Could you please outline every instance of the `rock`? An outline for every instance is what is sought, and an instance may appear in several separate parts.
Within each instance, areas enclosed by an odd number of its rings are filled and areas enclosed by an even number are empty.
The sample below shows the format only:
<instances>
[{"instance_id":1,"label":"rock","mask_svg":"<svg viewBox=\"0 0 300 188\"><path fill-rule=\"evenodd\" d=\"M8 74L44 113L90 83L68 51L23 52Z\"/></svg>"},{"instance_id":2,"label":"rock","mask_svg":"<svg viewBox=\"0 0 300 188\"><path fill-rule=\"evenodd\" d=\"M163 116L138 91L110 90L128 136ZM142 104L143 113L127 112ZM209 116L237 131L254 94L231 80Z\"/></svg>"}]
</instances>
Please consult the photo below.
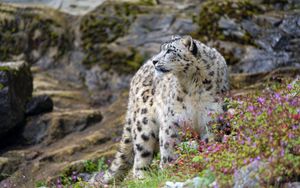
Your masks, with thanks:
<instances>
[{"instance_id":1,"label":"rock","mask_svg":"<svg viewBox=\"0 0 300 188\"><path fill-rule=\"evenodd\" d=\"M25 112L27 116L38 115L42 113L49 112L51 112L53 109L53 103L52 99L48 96L47 95L43 95L41 96L37 96L32 98L26 105L26 112Z\"/></svg>"},{"instance_id":2,"label":"rock","mask_svg":"<svg viewBox=\"0 0 300 188\"><path fill-rule=\"evenodd\" d=\"M218 22L218 27L222 29L235 31L240 30L239 25L236 23L235 22L233 19L230 19L227 17L228 18L222 17L221 18Z\"/></svg>"},{"instance_id":3,"label":"rock","mask_svg":"<svg viewBox=\"0 0 300 188\"><path fill-rule=\"evenodd\" d=\"M101 122L103 116L99 110L76 110L70 111L63 112L56 112L45 114L42 116L28 118L26 126L25 126L22 134L27 144L36 144L44 141L45 144L49 144L61 139L67 135L73 132L78 132L82 131L93 124Z\"/></svg>"},{"instance_id":4,"label":"rock","mask_svg":"<svg viewBox=\"0 0 300 188\"><path fill-rule=\"evenodd\" d=\"M13 173L19 168L19 164L21 163L24 158L22 153L11 151L0 157L0 181L8 177ZM0 186L1 188L1 183Z\"/></svg>"},{"instance_id":5,"label":"rock","mask_svg":"<svg viewBox=\"0 0 300 188\"><path fill-rule=\"evenodd\" d=\"M0 123L1 121L0 128L0 137L4 135L9 131L13 129L24 121L25 110L25 106L27 102L28 102L32 95L33 87L33 82L31 72L28 64L24 62L20 61L21 62L14 62L0 63Z\"/></svg>"},{"instance_id":6,"label":"rock","mask_svg":"<svg viewBox=\"0 0 300 188\"><path fill-rule=\"evenodd\" d=\"M190 188L207 187L212 187L212 186L215 182L212 181L212 179L201 177L194 177L196 178L186 180L185 182L173 182L167 181L165 184L164 188Z\"/></svg>"},{"instance_id":7,"label":"rock","mask_svg":"<svg viewBox=\"0 0 300 188\"><path fill-rule=\"evenodd\" d=\"M245 91L248 86L249 90L252 86L255 86L255 88L262 87L260 88L266 87L262 85L269 80L273 78L279 77L289 77L293 78L298 76L296 75L300 75L300 67L284 67L282 68L278 68L271 72L254 73L252 74L247 73L235 74L231 74L230 77L231 89L242 89L242 87Z\"/></svg>"},{"instance_id":8,"label":"rock","mask_svg":"<svg viewBox=\"0 0 300 188\"><path fill-rule=\"evenodd\" d=\"M290 54L286 52L268 52L251 47L246 47L246 49L245 53L243 57L238 64L233 65L235 66L230 67L231 72L236 73L252 73L269 72L279 67L288 66L292 66L292 62L290 60Z\"/></svg>"},{"instance_id":9,"label":"rock","mask_svg":"<svg viewBox=\"0 0 300 188\"><path fill-rule=\"evenodd\" d=\"M300 186L300 182L288 182L290 183L285 183L283 186L283 188L299 188Z\"/></svg>"},{"instance_id":10,"label":"rock","mask_svg":"<svg viewBox=\"0 0 300 188\"><path fill-rule=\"evenodd\" d=\"M299 42L299 35L300 27L298 24L300 17L298 3L290 1L282 2L279 7L272 5L274 4L267 1L229 1L217 3L213 1L208 1L201 4L199 17L194 18L198 25L197 33L199 38L204 41L210 41L212 43L218 41L223 44L219 45L218 42L213 45L224 55L226 60L229 65L235 65L229 68L234 73L258 73L266 71L271 71L284 66L292 66L296 67L300 65L299 60L299 53L300 49ZM291 5L288 12L284 5ZM247 11L241 11L246 7ZM271 11L275 9L277 11ZM230 45L224 47L224 45Z\"/></svg>"},{"instance_id":11,"label":"rock","mask_svg":"<svg viewBox=\"0 0 300 188\"><path fill-rule=\"evenodd\" d=\"M245 166L238 170L234 173L234 188L251 187L260 187L260 182L261 178L260 170L264 169L267 170L267 163L262 162L258 161L253 161L253 162Z\"/></svg>"},{"instance_id":12,"label":"rock","mask_svg":"<svg viewBox=\"0 0 300 188\"><path fill-rule=\"evenodd\" d=\"M0 177L0 181L4 179L5 179L5 178L7 175L8 173L6 172L11 170L7 169L9 170L6 169L9 162L9 159L8 158L0 157L0 173L1 171Z\"/></svg>"}]
</instances>

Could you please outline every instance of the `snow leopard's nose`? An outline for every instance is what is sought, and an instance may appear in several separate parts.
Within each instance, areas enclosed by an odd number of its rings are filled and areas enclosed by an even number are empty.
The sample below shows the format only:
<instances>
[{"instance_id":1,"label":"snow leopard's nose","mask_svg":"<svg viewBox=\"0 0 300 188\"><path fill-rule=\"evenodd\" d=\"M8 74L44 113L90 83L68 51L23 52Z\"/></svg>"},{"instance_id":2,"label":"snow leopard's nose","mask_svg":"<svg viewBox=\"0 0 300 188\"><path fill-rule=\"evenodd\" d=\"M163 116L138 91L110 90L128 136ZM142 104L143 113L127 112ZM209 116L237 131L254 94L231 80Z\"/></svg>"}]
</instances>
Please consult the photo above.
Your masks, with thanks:
<instances>
[{"instance_id":1,"label":"snow leopard's nose","mask_svg":"<svg viewBox=\"0 0 300 188\"><path fill-rule=\"evenodd\" d=\"M154 60L152 61L155 66L158 62L158 60Z\"/></svg>"}]
</instances>

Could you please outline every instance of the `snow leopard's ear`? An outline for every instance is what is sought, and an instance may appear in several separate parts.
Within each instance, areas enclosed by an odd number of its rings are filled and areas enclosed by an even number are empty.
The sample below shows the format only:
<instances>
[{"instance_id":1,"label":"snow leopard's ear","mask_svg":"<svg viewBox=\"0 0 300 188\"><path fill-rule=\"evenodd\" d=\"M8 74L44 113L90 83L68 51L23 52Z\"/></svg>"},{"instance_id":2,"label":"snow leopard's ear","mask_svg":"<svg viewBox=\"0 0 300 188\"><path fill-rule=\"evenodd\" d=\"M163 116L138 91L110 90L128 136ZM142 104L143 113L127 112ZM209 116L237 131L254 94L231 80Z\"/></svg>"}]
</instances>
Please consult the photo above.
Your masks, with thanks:
<instances>
[{"instance_id":1,"label":"snow leopard's ear","mask_svg":"<svg viewBox=\"0 0 300 188\"><path fill-rule=\"evenodd\" d=\"M171 40L181 39L180 38L182 37L178 35L172 35Z\"/></svg>"},{"instance_id":2,"label":"snow leopard's ear","mask_svg":"<svg viewBox=\"0 0 300 188\"><path fill-rule=\"evenodd\" d=\"M183 37L182 37L181 41L183 45L187 47L192 54L196 56L198 52L198 49L196 44L192 38L192 37L188 35Z\"/></svg>"}]
</instances>

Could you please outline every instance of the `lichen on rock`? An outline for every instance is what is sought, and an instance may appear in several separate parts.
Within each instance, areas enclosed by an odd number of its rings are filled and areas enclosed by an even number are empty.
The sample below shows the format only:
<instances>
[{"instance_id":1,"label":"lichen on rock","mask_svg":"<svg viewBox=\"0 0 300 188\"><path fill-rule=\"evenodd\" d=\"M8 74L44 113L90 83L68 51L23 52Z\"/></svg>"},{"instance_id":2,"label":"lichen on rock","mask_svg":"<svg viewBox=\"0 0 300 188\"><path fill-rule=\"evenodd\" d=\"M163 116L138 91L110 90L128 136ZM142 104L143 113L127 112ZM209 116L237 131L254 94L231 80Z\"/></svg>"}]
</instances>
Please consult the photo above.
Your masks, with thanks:
<instances>
[{"instance_id":1,"label":"lichen on rock","mask_svg":"<svg viewBox=\"0 0 300 188\"><path fill-rule=\"evenodd\" d=\"M23 55L28 62L35 62L42 56L46 54L55 59L62 55L71 45L72 36L67 26L67 22L64 15L57 11L50 9L38 7L25 7L14 5L4 4L0 4L0 40L1 44L0 49L0 60L4 61L13 59L17 56ZM58 48L54 53L53 48ZM47 14L43 13L47 11Z\"/></svg>"},{"instance_id":2,"label":"lichen on rock","mask_svg":"<svg viewBox=\"0 0 300 188\"><path fill-rule=\"evenodd\" d=\"M262 10L260 7L248 0L224 0L226 1L218 0L208 1L204 2L200 10L199 15L195 17L194 21L198 24L199 28L197 32L193 35L200 37L202 40L207 41L213 39L218 39L225 40L223 39L231 40L236 39L243 43L251 43L251 39L248 33L242 33L239 37L230 35L231 36L225 36L222 31L229 28L220 28L220 20L229 18L231 22L234 20L238 22L244 19L249 19L255 14L262 12ZM239 29L237 28L231 28L234 29Z\"/></svg>"},{"instance_id":3,"label":"lichen on rock","mask_svg":"<svg viewBox=\"0 0 300 188\"><path fill-rule=\"evenodd\" d=\"M83 48L86 53L86 57L83 61L84 64L89 65L97 63L105 70L113 69L121 73L127 73L136 70L142 63L144 59L141 56L135 49L121 49L115 46L111 46L110 44L127 33L129 28L136 18L137 15L147 11L141 8L148 5L142 2L138 3L128 2L121 2L107 1L90 13L83 17L80 23L81 39Z\"/></svg>"}]
</instances>

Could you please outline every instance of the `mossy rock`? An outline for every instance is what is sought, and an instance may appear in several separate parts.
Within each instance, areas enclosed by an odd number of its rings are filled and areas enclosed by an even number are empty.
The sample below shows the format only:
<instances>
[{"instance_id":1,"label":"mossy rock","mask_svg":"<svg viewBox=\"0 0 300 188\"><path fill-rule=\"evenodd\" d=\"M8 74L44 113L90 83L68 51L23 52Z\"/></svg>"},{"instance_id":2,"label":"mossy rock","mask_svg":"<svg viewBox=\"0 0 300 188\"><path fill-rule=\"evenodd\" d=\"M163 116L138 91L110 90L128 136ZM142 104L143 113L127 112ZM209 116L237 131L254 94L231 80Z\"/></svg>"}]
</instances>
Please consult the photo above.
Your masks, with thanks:
<instances>
[{"instance_id":1,"label":"mossy rock","mask_svg":"<svg viewBox=\"0 0 300 188\"><path fill-rule=\"evenodd\" d=\"M262 9L257 5L253 3L249 0L210 0L203 3L201 7L199 15L194 18L194 22L198 23L199 28L193 35L193 36L202 40L203 41L215 40L215 39L232 41L233 40L239 40L238 42L247 44L251 43L251 38L249 34L245 33L244 37L237 39L230 38L230 36L224 36L221 29L218 25L219 20L223 17L227 17L234 20L238 22L244 19L250 19L254 15L262 12Z\"/></svg>"},{"instance_id":2,"label":"mossy rock","mask_svg":"<svg viewBox=\"0 0 300 188\"><path fill-rule=\"evenodd\" d=\"M65 16L61 13L52 9L33 7L23 7L14 5L0 4L0 44L1 42L0 51L0 60L4 61L12 59L13 56L24 54L26 59L30 61L32 60L31 53L33 50L38 51L40 55L45 54L50 47L57 46L59 50L58 56L62 55L66 49L70 47L72 42L70 31L67 27Z\"/></svg>"},{"instance_id":3,"label":"mossy rock","mask_svg":"<svg viewBox=\"0 0 300 188\"><path fill-rule=\"evenodd\" d=\"M129 50L123 51L114 51L105 46L104 46L97 48L98 53L96 54L91 54L87 55L83 61L85 65L99 64L102 69L107 71L112 70L114 70L118 72L118 73L122 73L126 74L131 73L135 71L141 66L144 61L145 60L143 56L133 48L129 48Z\"/></svg>"},{"instance_id":4,"label":"mossy rock","mask_svg":"<svg viewBox=\"0 0 300 188\"><path fill-rule=\"evenodd\" d=\"M129 73L136 70L141 65L144 60L140 54L134 49L125 50L113 49L109 46L117 39L127 34L131 24L134 22L138 14L147 13L147 6L152 4L139 1L140 2L129 2L107 1L93 11L82 18L80 25L82 47L87 54L83 62L85 65L98 64L105 70L113 69L121 73Z\"/></svg>"},{"instance_id":5,"label":"mossy rock","mask_svg":"<svg viewBox=\"0 0 300 188\"><path fill-rule=\"evenodd\" d=\"M83 17L80 24L81 38L83 42L83 48L86 50L90 50L90 48L93 44L102 43L108 43L113 41L117 38L125 35L129 28L131 23L136 19L136 15L143 12L140 7L140 5L136 3L120 2L107 1L90 13Z\"/></svg>"},{"instance_id":6,"label":"mossy rock","mask_svg":"<svg viewBox=\"0 0 300 188\"><path fill-rule=\"evenodd\" d=\"M11 131L22 123L24 119L25 109L25 104L32 98L33 84L32 75L30 70L30 66L26 63L22 61L17 62L8 62L4 63L0 62L0 123L0 137L3 137L7 135L9 131Z\"/></svg>"}]
</instances>

